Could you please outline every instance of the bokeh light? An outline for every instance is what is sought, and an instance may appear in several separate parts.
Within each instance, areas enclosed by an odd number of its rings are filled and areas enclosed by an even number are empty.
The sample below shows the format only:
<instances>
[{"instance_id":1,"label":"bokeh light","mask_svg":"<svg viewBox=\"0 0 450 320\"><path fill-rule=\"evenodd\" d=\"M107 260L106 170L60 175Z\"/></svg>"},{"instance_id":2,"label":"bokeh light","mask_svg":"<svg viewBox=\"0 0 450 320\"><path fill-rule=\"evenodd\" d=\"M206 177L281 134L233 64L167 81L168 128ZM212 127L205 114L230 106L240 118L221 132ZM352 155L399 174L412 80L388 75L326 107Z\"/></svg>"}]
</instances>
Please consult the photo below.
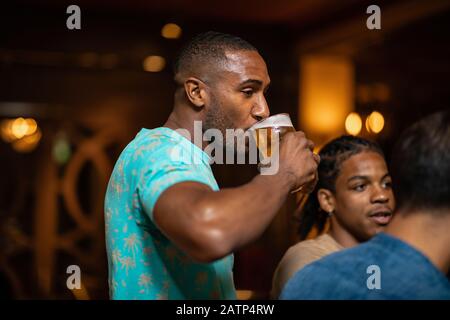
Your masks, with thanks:
<instances>
[{"instance_id":1,"label":"bokeh light","mask_svg":"<svg viewBox=\"0 0 450 320\"><path fill-rule=\"evenodd\" d=\"M345 128L348 134L353 135L358 135L360 132L362 128L362 122L361 118L358 113L352 112L346 117L345 124Z\"/></svg>"},{"instance_id":2,"label":"bokeh light","mask_svg":"<svg viewBox=\"0 0 450 320\"><path fill-rule=\"evenodd\" d=\"M169 24L164 25L161 31L161 35L165 38L170 39L177 39L181 36L182 30L177 24L171 23L167 23Z\"/></svg>"},{"instance_id":3,"label":"bokeh light","mask_svg":"<svg viewBox=\"0 0 450 320\"><path fill-rule=\"evenodd\" d=\"M143 64L143 69L148 72L158 72L164 69L166 63L164 58L160 56L149 56L144 59Z\"/></svg>"},{"instance_id":4,"label":"bokeh light","mask_svg":"<svg viewBox=\"0 0 450 320\"><path fill-rule=\"evenodd\" d=\"M385 122L384 118L382 114L376 111L374 111L367 117L366 122L366 128L368 132L371 132L377 134L379 133L383 130Z\"/></svg>"}]
</instances>

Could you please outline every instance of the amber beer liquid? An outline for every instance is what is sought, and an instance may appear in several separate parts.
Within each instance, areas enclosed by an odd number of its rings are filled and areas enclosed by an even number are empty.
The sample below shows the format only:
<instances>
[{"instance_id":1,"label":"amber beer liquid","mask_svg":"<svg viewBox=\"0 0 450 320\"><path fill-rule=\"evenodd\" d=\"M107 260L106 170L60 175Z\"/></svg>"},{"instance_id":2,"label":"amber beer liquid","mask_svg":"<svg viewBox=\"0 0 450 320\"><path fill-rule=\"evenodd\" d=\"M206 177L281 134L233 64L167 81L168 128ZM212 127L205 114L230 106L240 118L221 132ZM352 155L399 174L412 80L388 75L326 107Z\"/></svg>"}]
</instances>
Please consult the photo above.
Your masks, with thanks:
<instances>
[{"instance_id":1,"label":"amber beer liquid","mask_svg":"<svg viewBox=\"0 0 450 320\"><path fill-rule=\"evenodd\" d=\"M279 142L286 133L291 132L295 132L295 129L292 124L289 114L284 113L272 116L256 123L249 129L250 133L254 140L257 148L260 153L262 160L261 158L260 166L264 167L271 164L271 158L273 154L272 150L274 145L279 148ZM304 187L302 186L290 193L294 194L300 191ZM274 138L279 139L276 142L272 140ZM297 193L302 197L301 193Z\"/></svg>"},{"instance_id":2,"label":"amber beer liquid","mask_svg":"<svg viewBox=\"0 0 450 320\"><path fill-rule=\"evenodd\" d=\"M272 157L272 144L273 146L272 139L273 137L277 137L281 140L284 135L288 132L295 132L294 128L290 126L278 126L274 127L262 128L255 129L256 143L258 149L263 153L265 157Z\"/></svg>"},{"instance_id":3,"label":"amber beer liquid","mask_svg":"<svg viewBox=\"0 0 450 320\"><path fill-rule=\"evenodd\" d=\"M293 126L290 118L288 114L282 113L267 118L254 124L250 129L250 131L254 139L255 139L256 145L263 159L272 157L272 148L274 145L274 141L271 141L273 137L280 139L288 132L296 132ZM279 146L279 141L277 141L277 146Z\"/></svg>"}]
</instances>

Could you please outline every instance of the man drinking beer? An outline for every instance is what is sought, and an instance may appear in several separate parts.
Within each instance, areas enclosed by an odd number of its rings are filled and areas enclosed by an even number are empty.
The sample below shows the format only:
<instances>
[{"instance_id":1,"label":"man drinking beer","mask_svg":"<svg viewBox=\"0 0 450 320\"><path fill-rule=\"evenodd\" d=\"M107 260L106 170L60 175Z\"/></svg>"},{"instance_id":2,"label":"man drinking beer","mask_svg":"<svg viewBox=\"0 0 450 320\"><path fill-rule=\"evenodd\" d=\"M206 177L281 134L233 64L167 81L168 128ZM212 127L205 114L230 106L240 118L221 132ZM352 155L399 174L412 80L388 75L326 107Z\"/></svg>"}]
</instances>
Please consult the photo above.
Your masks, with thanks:
<instances>
[{"instance_id":1,"label":"man drinking beer","mask_svg":"<svg viewBox=\"0 0 450 320\"><path fill-rule=\"evenodd\" d=\"M264 94L270 82L265 62L253 46L238 37L214 32L207 32L196 37L181 51L174 68L176 87L173 110L165 124L155 129L142 129L119 157L109 182L105 203L106 236L109 265L109 280L111 299L236 299L232 273L233 261L232 252L258 238L268 225L291 191L313 182L319 160L313 153L313 143L301 132L292 132L285 134L280 145L278 171L271 175L258 175L250 182L239 187L219 190L207 160L194 164L185 157L173 157L179 154L192 153L204 159L204 145L200 148L176 130L181 129L193 136L194 121L202 121L204 130L215 128L224 133L227 128L247 130L257 122L269 117L269 109Z\"/></svg>"}]
</instances>

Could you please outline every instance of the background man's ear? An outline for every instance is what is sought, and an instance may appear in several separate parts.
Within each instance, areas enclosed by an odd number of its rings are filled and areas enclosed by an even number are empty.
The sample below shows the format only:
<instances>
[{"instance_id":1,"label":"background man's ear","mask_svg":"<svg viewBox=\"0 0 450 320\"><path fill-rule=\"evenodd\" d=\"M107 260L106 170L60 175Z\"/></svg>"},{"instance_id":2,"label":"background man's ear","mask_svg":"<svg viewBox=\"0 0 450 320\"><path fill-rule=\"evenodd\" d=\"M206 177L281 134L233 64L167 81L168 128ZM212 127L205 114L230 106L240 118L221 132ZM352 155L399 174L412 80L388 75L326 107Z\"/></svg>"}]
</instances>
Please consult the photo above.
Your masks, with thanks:
<instances>
[{"instance_id":1,"label":"background man's ear","mask_svg":"<svg viewBox=\"0 0 450 320\"><path fill-rule=\"evenodd\" d=\"M186 94L186 95L192 104L197 107L203 107L205 104L206 92L204 83L200 80L196 78L192 77L190 77L184 82L184 86Z\"/></svg>"},{"instance_id":2,"label":"background man's ear","mask_svg":"<svg viewBox=\"0 0 450 320\"><path fill-rule=\"evenodd\" d=\"M330 190L326 189L319 189L317 193L317 196L321 209L329 213L333 212L335 209L335 200L334 196Z\"/></svg>"}]
</instances>

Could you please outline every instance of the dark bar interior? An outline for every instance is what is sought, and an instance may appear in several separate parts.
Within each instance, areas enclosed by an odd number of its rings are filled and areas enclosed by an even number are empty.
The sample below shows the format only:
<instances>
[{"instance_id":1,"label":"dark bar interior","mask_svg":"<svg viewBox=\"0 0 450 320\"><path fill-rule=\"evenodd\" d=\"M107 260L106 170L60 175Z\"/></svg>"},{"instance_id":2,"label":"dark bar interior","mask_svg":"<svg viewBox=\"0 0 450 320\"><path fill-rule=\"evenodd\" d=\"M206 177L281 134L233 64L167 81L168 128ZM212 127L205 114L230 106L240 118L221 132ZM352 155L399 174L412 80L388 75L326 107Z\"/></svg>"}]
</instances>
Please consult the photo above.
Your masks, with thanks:
<instances>
[{"instance_id":1,"label":"dark bar interior","mask_svg":"<svg viewBox=\"0 0 450 320\"><path fill-rule=\"evenodd\" d=\"M179 49L196 34L210 30L234 34L252 43L266 62L271 81L267 99L271 114L289 113L296 128L303 131L319 148L332 139L346 133L374 140L380 144L389 163L396 139L406 127L434 112L450 108L450 1L399 0L378 2L382 14L380 30L370 30L366 27L368 0L326 1L236 1L176 0L156 1L120 1L82 0L75 3L81 8L81 30L69 30L66 25L68 2L19 0L9 4L2 4L0 24L0 294L9 299L68 299L85 300L108 299L108 265L105 246L104 203L106 188L115 163L124 148L142 128L154 128L162 125L172 110L175 86L171 67ZM299 240L297 234L297 198L291 194L260 238L234 252L234 280L239 299L269 299L274 269L288 248ZM236 187L248 182L258 173L256 165L215 165L211 166L220 188ZM82 273L81 290L70 290L66 285L70 265L80 266Z\"/></svg>"}]
</instances>

